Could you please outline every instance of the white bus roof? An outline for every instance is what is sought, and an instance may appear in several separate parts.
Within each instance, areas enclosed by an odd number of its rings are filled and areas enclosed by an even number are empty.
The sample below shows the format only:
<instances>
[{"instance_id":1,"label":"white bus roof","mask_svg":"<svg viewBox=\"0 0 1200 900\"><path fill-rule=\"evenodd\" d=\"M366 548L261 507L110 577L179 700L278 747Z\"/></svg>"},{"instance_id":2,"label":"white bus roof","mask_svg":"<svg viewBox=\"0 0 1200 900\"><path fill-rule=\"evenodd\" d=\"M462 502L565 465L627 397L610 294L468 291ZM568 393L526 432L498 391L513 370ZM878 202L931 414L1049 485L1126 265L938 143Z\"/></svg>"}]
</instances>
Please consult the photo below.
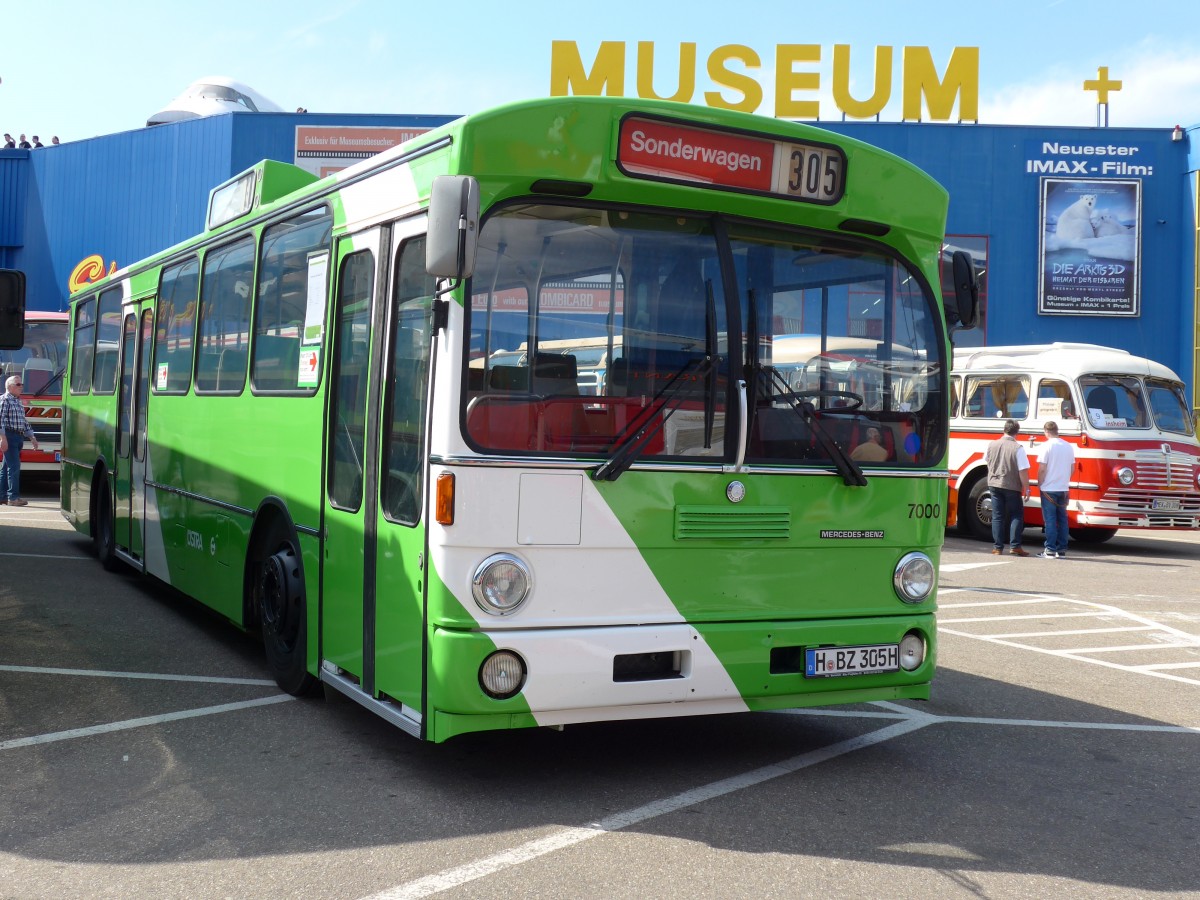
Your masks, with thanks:
<instances>
[{"instance_id":1,"label":"white bus roof","mask_svg":"<svg viewBox=\"0 0 1200 900\"><path fill-rule=\"evenodd\" d=\"M1151 360L1133 355L1122 349L1086 343L1056 342L1047 344L996 346L955 349L953 373L1001 371L1011 372L1034 371L1057 374L1067 379L1089 374L1131 374L1155 377L1179 381L1178 376L1166 366Z\"/></svg>"}]
</instances>

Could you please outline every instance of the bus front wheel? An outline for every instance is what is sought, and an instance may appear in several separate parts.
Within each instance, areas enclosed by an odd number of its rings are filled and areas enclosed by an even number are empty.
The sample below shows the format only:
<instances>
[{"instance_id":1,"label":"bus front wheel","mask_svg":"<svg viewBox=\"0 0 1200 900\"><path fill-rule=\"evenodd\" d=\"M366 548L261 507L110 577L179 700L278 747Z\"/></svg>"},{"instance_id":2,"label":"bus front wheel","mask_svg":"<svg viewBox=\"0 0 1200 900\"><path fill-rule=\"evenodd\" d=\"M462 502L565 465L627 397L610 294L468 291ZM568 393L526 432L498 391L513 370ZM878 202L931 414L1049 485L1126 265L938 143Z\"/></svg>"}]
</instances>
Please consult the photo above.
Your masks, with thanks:
<instances>
[{"instance_id":1,"label":"bus front wheel","mask_svg":"<svg viewBox=\"0 0 1200 900\"><path fill-rule=\"evenodd\" d=\"M992 541L992 499L986 478L980 477L973 482L966 496L966 503L960 504L959 511L960 526L969 534L977 540Z\"/></svg>"},{"instance_id":2,"label":"bus front wheel","mask_svg":"<svg viewBox=\"0 0 1200 900\"><path fill-rule=\"evenodd\" d=\"M1107 541L1116 535L1117 529L1094 527L1069 528L1069 534L1071 538L1081 543L1092 544L1099 544Z\"/></svg>"},{"instance_id":3,"label":"bus front wheel","mask_svg":"<svg viewBox=\"0 0 1200 900\"><path fill-rule=\"evenodd\" d=\"M298 549L289 537L279 537L267 544L267 554L256 561L253 576L254 601L259 615L268 665L277 684L283 691L296 696L310 695L316 691L319 682L307 671L307 614L302 573Z\"/></svg>"}]
</instances>

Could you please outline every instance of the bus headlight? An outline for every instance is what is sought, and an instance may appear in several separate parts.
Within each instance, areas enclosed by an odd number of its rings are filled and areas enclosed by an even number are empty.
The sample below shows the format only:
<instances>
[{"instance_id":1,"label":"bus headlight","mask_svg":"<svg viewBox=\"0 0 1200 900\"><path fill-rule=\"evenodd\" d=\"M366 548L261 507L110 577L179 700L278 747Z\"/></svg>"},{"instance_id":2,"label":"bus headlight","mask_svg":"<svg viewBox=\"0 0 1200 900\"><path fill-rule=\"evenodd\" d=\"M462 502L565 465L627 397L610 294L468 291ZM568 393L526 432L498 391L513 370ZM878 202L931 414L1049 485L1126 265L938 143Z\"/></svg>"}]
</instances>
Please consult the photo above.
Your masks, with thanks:
<instances>
[{"instance_id":1,"label":"bus headlight","mask_svg":"<svg viewBox=\"0 0 1200 900\"><path fill-rule=\"evenodd\" d=\"M893 580L896 593L902 601L915 604L923 602L931 593L936 583L936 572L933 563L923 552L910 552L903 557L896 566Z\"/></svg>"},{"instance_id":2,"label":"bus headlight","mask_svg":"<svg viewBox=\"0 0 1200 900\"><path fill-rule=\"evenodd\" d=\"M1115 475L1120 484L1127 486L1132 484L1135 479L1135 473L1131 467L1123 466L1116 469Z\"/></svg>"},{"instance_id":3,"label":"bus headlight","mask_svg":"<svg viewBox=\"0 0 1200 900\"><path fill-rule=\"evenodd\" d=\"M899 666L906 671L912 671L918 668L924 661L926 650L924 639L917 632L910 632L901 639L899 646Z\"/></svg>"},{"instance_id":4,"label":"bus headlight","mask_svg":"<svg viewBox=\"0 0 1200 900\"><path fill-rule=\"evenodd\" d=\"M532 586L531 575L525 563L516 556L506 553L496 553L482 561L477 568L472 579L472 593L477 604L486 612L493 615L507 615L516 611L527 597Z\"/></svg>"},{"instance_id":5,"label":"bus headlight","mask_svg":"<svg viewBox=\"0 0 1200 900\"><path fill-rule=\"evenodd\" d=\"M487 657L480 668L479 681L482 688L491 697L497 699L506 699L515 695L522 689L526 679L526 668L523 660L517 653L507 650L499 650ZM901 660L903 665L903 649L901 649Z\"/></svg>"}]
</instances>

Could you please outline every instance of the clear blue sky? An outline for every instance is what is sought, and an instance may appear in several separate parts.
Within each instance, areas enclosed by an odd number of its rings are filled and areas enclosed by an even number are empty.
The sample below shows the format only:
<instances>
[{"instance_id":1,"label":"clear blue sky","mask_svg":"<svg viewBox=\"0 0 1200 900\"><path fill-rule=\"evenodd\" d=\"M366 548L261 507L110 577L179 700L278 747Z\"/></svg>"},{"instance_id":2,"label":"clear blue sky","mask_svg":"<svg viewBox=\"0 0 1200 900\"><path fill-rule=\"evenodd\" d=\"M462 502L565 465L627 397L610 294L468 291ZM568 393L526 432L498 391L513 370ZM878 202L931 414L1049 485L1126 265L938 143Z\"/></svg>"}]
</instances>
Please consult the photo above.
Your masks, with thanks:
<instances>
[{"instance_id":1,"label":"clear blue sky","mask_svg":"<svg viewBox=\"0 0 1200 900\"><path fill-rule=\"evenodd\" d=\"M629 57L626 93L635 91L633 60L639 40L656 43L656 90L665 95L675 91L679 42L696 42L699 61L697 93L716 88L706 80L704 62L713 48L730 43L749 45L764 61L754 79L767 88L768 101L758 111L769 116L776 44L820 44L822 116L838 116L829 97L834 43L852 46L852 76L867 97L874 74L873 51L879 44L895 47L893 98L899 99L901 47L928 46L941 72L954 46L980 47L980 122L988 123L1094 125L1097 98L1081 88L1104 65L1124 89L1110 96L1109 121L1114 126L1168 127L1200 123L1200 4L1193 0L1122 2L1069 0L948 3L907 0L828 3L748 0L614 0L585 4L561 1L420 3L409 0L237 0L208 0L202 3L53 0L11 0L0 17L0 131L72 140L137 128L190 83L205 75L224 75L246 83L287 110L302 106L314 112L459 114L504 102L549 94L552 40L576 41L589 68L600 41L625 41ZM899 120L898 103L884 111L884 120Z\"/></svg>"}]
</instances>

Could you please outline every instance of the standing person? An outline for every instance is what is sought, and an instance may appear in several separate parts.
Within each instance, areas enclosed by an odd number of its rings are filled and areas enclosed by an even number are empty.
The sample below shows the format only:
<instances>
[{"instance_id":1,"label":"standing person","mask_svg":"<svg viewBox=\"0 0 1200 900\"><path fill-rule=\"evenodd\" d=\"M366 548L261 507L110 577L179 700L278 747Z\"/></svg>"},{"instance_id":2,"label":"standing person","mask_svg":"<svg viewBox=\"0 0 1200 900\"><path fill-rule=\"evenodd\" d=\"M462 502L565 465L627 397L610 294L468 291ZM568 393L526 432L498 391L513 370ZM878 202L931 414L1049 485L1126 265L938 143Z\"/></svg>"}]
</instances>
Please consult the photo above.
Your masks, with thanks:
<instances>
[{"instance_id":1,"label":"standing person","mask_svg":"<svg viewBox=\"0 0 1200 900\"><path fill-rule=\"evenodd\" d=\"M52 136L51 142L51 146L60 146L60 141L57 135Z\"/></svg>"},{"instance_id":2,"label":"standing person","mask_svg":"<svg viewBox=\"0 0 1200 900\"><path fill-rule=\"evenodd\" d=\"M1065 559L1068 539L1067 507L1069 499L1070 479L1075 459L1073 445L1060 438L1057 423L1049 420L1043 427L1047 440L1039 458L1039 490L1045 529L1045 548L1039 557Z\"/></svg>"},{"instance_id":3,"label":"standing person","mask_svg":"<svg viewBox=\"0 0 1200 900\"><path fill-rule=\"evenodd\" d=\"M40 141L40 136L34 135L32 139L32 148L43 148L44 146Z\"/></svg>"},{"instance_id":4,"label":"standing person","mask_svg":"<svg viewBox=\"0 0 1200 900\"><path fill-rule=\"evenodd\" d=\"M3 149L16 149L16 143L12 136L8 133L4 133L4 144Z\"/></svg>"},{"instance_id":5,"label":"standing person","mask_svg":"<svg viewBox=\"0 0 1200 900\"><path fill-rule=\"evenodd\" d=\"M0 399L0 428L2 432L3 462L0 466L0 505L27 506L28 502L20 498L20 451L27 436L35 449L39 449L39 444L32 429L28 424L19 398L23 385L20 376L12 375L5 381L5 390Z\"/></svg>"},{"instance_id":6,"label":"standing person","mask_svg":"<svg viewBox=\"0 0 1200 900\"><path fill-rule=\"evenodd\" d=\"M24 134L21 134L18 146L19 149L31 149L31 145Z\"/></svg>"},{"instance_id":7,"label":"standing person","mask_svg":"<svg viewBox=\"0 0 1200 900\"><path fill-rule=\"evenodd\" d=\"M988 473L987 479L992 499L992 528L994 545L993 554L1001 554L1007 539L1010 555L1029 556L1021 546L1024 525L1023 516L1023 503L1030 493L1028 452L1015 440L1021 426L1014 420L1008 418L1004 425L1004 434L987 446L985 457Z\"/></svg>"}]
</instances>

